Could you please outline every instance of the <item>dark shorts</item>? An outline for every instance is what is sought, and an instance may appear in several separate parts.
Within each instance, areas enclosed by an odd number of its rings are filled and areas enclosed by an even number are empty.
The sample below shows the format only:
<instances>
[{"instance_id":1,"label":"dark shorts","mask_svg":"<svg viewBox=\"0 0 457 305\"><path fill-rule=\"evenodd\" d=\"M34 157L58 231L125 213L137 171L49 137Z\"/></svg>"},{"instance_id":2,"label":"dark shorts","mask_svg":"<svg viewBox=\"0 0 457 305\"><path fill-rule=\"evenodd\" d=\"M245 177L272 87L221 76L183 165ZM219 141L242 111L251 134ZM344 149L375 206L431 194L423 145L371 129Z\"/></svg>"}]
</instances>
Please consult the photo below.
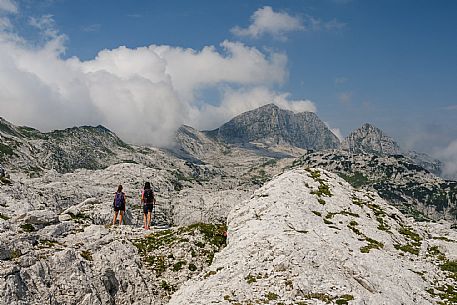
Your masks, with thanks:
<instances>
[{"instance_id":1,"label":"dark shorts","mask_svg":"<svg viewBox=\"0 0 457 305\"><path fill-rule=\"evenodd\" d=\"M114 211L116 212L120 211L124 211L125 213L125 204L122 204L118 209L117 207L113 205Z\"/></svg>"},{"instance_id":2,"label":"dark shorts","mask_svg":"<svg viewBox=\"0 0 457 305\"><path fill-rule=\"evenodd\" d=\"M147 214L153 211L153 204L151 203L152 204L147 204L143 205L143 210L144 214Z\"/></svg>"}]
</instances>

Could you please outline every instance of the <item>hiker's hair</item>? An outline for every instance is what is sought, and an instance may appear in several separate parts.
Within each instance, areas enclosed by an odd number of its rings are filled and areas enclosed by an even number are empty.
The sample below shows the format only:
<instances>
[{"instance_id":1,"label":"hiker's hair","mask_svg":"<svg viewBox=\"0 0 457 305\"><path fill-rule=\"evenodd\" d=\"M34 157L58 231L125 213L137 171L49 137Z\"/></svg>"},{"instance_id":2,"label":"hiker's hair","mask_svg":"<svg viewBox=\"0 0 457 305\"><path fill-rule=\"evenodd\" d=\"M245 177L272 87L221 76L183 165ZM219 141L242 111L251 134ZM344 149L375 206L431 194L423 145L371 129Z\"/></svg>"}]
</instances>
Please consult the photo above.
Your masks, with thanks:
<instances>
[{"instance_id":1,"label":"hiker's hair","mask_svg":"<svg viewBox=\"0 0 457 305\"><path fill-rule=\"evenodd\" d=\"M118 192L122 192L123 187L121 186L123 185L119 185L117 191Z\"/></svg>"},{"instance_id":2,"label":"hiker's hair","mask_svg":"<svg viewBox=\"0 0 457 305\"><path fill-rule=\"evenodd\" d=\"M145 189L151 189L151 187L150 182L146 182L144 188Z\"/></svg>"}]
</instances>

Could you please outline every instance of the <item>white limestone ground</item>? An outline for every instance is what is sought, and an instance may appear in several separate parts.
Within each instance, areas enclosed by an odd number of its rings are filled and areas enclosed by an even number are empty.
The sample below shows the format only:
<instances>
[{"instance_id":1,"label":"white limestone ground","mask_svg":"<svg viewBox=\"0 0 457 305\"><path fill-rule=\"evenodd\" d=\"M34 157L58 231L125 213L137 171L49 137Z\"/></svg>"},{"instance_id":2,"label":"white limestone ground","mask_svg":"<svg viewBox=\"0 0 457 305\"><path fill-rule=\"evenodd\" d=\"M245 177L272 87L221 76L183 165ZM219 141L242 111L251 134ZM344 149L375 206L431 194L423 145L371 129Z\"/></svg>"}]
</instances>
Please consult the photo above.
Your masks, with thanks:
<instances>
[{"instance_id":1,"label":"white limestone ground","mask_svg":"<svg viewBox=\"0 0 457 305\"><path fill-rule=\"evenodd\" d=\"M251 199L239 205L230 213L228 221L228 246L216 255L210 271L196 280L191 280L174 294L169 304L252 304L263 303L286 304L436 304L441 301L451 304L455 301L455 274L442 270L445 263L457 259L457 232L447 222L418 224L403 215L375 194L356 190L338 176L322 170L310 171L297 169L279 176L254 193Z\"/></svg>"}]
</instances>

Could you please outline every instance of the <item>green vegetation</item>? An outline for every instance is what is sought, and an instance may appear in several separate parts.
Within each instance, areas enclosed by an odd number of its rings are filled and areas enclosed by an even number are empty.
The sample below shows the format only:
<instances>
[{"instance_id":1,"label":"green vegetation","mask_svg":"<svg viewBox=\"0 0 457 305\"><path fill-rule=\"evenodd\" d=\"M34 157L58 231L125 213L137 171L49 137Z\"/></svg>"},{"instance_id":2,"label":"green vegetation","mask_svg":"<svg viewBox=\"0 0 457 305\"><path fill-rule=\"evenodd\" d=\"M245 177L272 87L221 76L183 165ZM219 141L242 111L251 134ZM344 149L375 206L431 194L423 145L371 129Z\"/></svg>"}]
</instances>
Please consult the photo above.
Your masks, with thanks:
<instances>
[{"instance_id":1,"label":"green vegetation","mask_svg":"<svg viewBox=\"0 0 457 305\"><path fill-rule=\"evenodd\" d=\"M368 252L372 249L380 249L384 247L384 245L383 243L367 237L366 238L367 243L368 241L368 245L361 248L360 249L361 252L364 253L370 253Z\"/></svg>"},{"instance_id":2,"label":"green vegetation","mask_svg":"<svg viewBox=\"0 0 457 305\"><path fill-rule=\"evenodd\" d=\"M427 248L428 254L428 255L433 256L435 256L438 260L442 261L446 260L446 256L441 252L438 246L431 246Z\"/></svg>"},{"instance_id":3,"label":"green vegetation","mask_svg":"<svg viewBox=\"0 0 457 305\"><path fill-rule=\"evenodd\" d=\"M411 240L416 241L414 242L420 243L422 239L420 236L409 227L402 227L397 231L401 234L405 236Z\"/></svg>"},{"instance_id":4,"label":"green vegetation","mask_svg":"<svg viewBox=\"0 0 457 305\"><path fill-rule=\"evenodd\" d=\"M355 227L359 224L355 221L352 221L346 226L350 229L356 234L359 235L363 235L361 231L357 228Z\"/></svg>"},{"instance_id":5,"label":"green vegetation","mask_svg":"<svg viewBox=\"0 0 457 305\"><path fill-rule=\"evenodd\" d=\"M177 272L183 269L184 265L188 264L188 268L191 272L202 268L196 265L201 257L205 258L206 264L211 264L215 253L225 247L226 243L226 225L220 225L199 223L173 230L165 230L153 233L144 238L132 240L132 244L137 247L139 254L143 257L145 262L154 270L158 276L168 269ZM192 260L188 262L182 260L177 262L174 257L170 252L171 248L179 244L186 244L180 247L188 247Z\"/></svg>"},{"instance_id":6,"label":"green vegetation","mask_svg":"<svg viewBox=\"0 0 457 305\"><path fill-rule=\"evenodd\" d=\"M181 270L183 266L187 264L187 262L185 261L180 261L176 262L173 266L173 271L177 272L177 271Z\"/></svg>"},{"instance_id":7,"label":"green vegetation","mask_svg":"<svg viewBox=\"0 0 457 305\"><path fill-rule=\"evenodd\" d=\"M168 292L170 292L174 291L173 287L164 280L162 280L160 284L160 287L164 290Z\"/></svg>"},{"instance_id":8,"label":"green vegetation","mask_svg":"<svg viewBox=\"0 0 457 305\"><path fill-rule=\"evenodd\" d=\"M453 240L443 236L437 236L433 237L433 239L438 240L444 240L442 241L457 243L457 241Z\"/></svg>"},{"instance_id":9,"label":"green vegetation","mask_svg":"<svg viewBox=\"0 0 457 305\"><path fill-rule=\"evenodd\" d=\"M250 274L249 275L245 277L246 282L249 284L251 284L257 281L256 277Z\"/></svg>"},{"instance_id":10,"label":"green vegetation","mask_svg":"<svg viewBox=\"0 0 457 305\"><path fill-rule=\"evenodd\" d=\"M338 173L339 176L345 180L355 188L359 188L369 184L372 182L360 172L356 172L352 174L354 175L347 175L343 173Z\"/></svg>"},{"instance_id":11,"label":"green vegetation","mask_svg":"<svg viewBox=\"0 0 457 305\"><path fill-rule=\"evenodd\" d=\"M437 303L441 305L446 305L457 304L457 290L454 286L448 285L444 285L438 287L430 288L426 290L431 296L436 297L440 297L441 301Z\"/></svg>"},{"instance_id":12,"label":"green vegetation","mask_svg":"<svg viewBox=\"0 0 457 305\"><path fill-rule=\"evenodd\" d=\"M371 203L367 203L366 205L372 210L379 224L377 228L380 230L387 231L385 232L390 232L390 227L387 223L384 218L386 215L386 214L382 208L379 205Z\"/></svg>"},{"instance_id":13,"label":"green vegetation","mask_svg":"<svg viewBox=\"0 0 457 305\"><path fill-rule=\"evenodd\" d=\"M92 252L89 250L82 250L80 254L84 259L89 261L93 261Z\"/></svg>"},{"instance_id":14,"label":"green vegetation","mask_svg":"<svg viewBox=\"0 0 457 305\"><path fill-rule=\"evenodd\" d=\"M0 214L0 219L6 220L11 219L9 217L1 213Z\"/></svg>"},{"instance_id":15,"label":"green vegetation","mask_svg":"<svg viewBox=\"0 0 457 305\"><path fill-rule=\"evenodd\" d=\"M42 239L39 240L40 246L38 247L43 248L49 248L53 247L58 244L58 242L50 240Z\"/></svg>"},{"instance_id":16,"label":"green vegetation","mask_svg":"<svg viewBox=\"0 0 457 305\"><path fill-rule=\"evenodd\" d=\"M197 266L195 264L191 263L188 265L188 269L193 272L197 270Z\"/></svg>"},{"instance_id":17,"label":"green vegetation","mask_svg":"<svg viewBox=\"0 0 457 305\"><path fill-rule=\"evenodd\" d=\"M400 250L404 252L408 252L415 255L419 255L420 249L416 247L411 244L407 244L401 245L397 244L393 246L396 248L394 249Z\"/></svg>"},{"instance_id":18,"label":"green vegetation","mask_svg":"<svg viewBox=\"0 0 457 305\"><path fill-rule=\"evenodd\" d=\"M14 153L13 149L9 146L2 143L0 143L0 157L5 156L10 156L14 155Z\"/></svg>"},{"instance_id":19,"label":"green vegetation","mask_svg":"<svg viewBox=\"0 0 457 305\"><path fill-rule=\"evenodd\" d=\"M330 212L324 217L328 219L334 218L332 217L339 214L340 215L352 216L355 217L359 217L359 215L358 214L347 211L342 211L338 212Z\"/></svg>"},{"instance_id":20,"label":"green vegetation","mask_svg":"<svg viewBox=\"0 0 457 305\"><path fill-rule=\"evenodd\" d=\"M344 305L344 304L348 304L349 301L354 300L354 297L352 295L346 294L339 297L339 298L335 300L336 305L337 304Z\"/></svg>"},{"instance_id":21,"label":"green vegetation","mask_svg":"<svg viewBox=\"0 0 457 305\"><path fill-rule=\"evenodd\" d=\"M335 302L335 304L348 304L349 301L354 300L354 296L347 294L345 294L341 296L332 296L328 294L324 293L307 293L309 294L305 294L304 298L307 299L314 299L322 301L326 303L330 303ZM297 305L308 304L305 302L298 302Z\"/></svg>"},{"instance_id":22,"label":"green vegetation","mask_svg":"<svg viewBox=\"0 0 457 305\"><path fill-rule=\"evenodd\" d=\"M329 186L323 183L322 183L318 186L318 190L317 191L315 190L311 191L311 194L314 194L318 196L319 197L324 196L331 197L332 195L332 194L329 189Z\"/></svg>"},{"instance_id":23,"label":"green vegetation","mask_svg":"<svg viewBox=\"0 0 457 305\"><path fill-rule=\"evenodd\" d=\"M319 197L325 196L330 197L333 195L330 191L329 187L326 183L325 185L325 180L321 178L321 173L317 170L314 171L309 168L305 170L310 173L309 177L313 178L315 181L319 182L318 190L315 190L311 191L311 194L315 194ZM325 205L325 201L320 201L318 202Z\"/></svg>"},{"instance_id":24,"label":"green vegetation","mask_svg":"<svg viewBox=\"0 0 457 305\"><path fill-rule=\"evenodd\" d=\"M361 199L355 196L353 196L352 199L353 204L357 205L361 207L365 204L367 203L365 202Z\"/></svg>"},{"instance_id":25,"label":"green vegetation","mask_svg":"<svg viewBox=\"0 0 457 305\"><path fill-rule=\"evenodd\" d=\"M415 255L419 255L421 244L422 238L415 232L409 227L405 227L403 226L397 231L401 234L411 241L410 242L406 244L401 245L399 244L394 245L395 248L404 252L407 252Z\"/></svg>"},{"instance_id":26,"label":"green vegetation","mask_svg":"<svg viewBox=\"0 0 457 305\"><path fill-rule=\"evenodd\" d=\"M35 227L31 224L25 223L26 224L21 224L20 227L23 231L28 232L32 232L36 231Z\"/></svg>"},{"instance_id":27,"label":"green vegetation","mask_svg":"<svg viewBox=\"0 0 457 305\"><path fill-rule=\"evenodd\" d=\"M268 292L265 296L266 296L266 299L270 301L275 300L279 299L278 298L278 295L277 294L272 292Z\"/></svg>"},{"instance_id":28,"label":"green vegetation","mask_svg":"<svg viewBox=\"0 0 457 305\"><path fill-rule=\"evenodd\" d=\"M455 279L453 280L457 280L457 260L448 260L440 266L441 270L450 272L451 273L451 277Z\"/></svg>"},{"instance_id":29,"label":"green vegetation","mask_svg":"<svg viewBox=\"0 0 457 305\"><path fill-rule=\"evenodd\" d=\"M11 251L10 255L11 259L15 259L20 257L22 254L22 253L19 249L15 249Z\"/></svg>"}]
</instances>

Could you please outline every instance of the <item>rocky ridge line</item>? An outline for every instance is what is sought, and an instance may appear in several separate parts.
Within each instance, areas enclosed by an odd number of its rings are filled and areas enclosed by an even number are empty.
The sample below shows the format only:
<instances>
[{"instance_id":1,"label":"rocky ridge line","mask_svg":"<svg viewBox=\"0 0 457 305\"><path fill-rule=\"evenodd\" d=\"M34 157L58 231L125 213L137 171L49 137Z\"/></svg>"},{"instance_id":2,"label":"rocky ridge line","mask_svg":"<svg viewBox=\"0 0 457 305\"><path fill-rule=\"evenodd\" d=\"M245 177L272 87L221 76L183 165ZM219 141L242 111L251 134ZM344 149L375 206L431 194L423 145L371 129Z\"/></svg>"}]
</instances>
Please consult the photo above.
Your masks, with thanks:
<instances>
[{"instance_id":1,"label":"rocky ridge line","mask_svg":"<svg viewBox=\"0 0 457 305\"><path fill-rule=\"evenodd\" d=\"M280 175L255 192L249 201L239 205L230 213L228 221L228 246L217 254L208 274L189 281L173 296L169 304L250 304L263 303L286 304L406 304L451 304L457 297L454 289L457 275L454 268L457 264L457 233L450 229L450 223L416 223L410 218L406 218L398 211L372 192L355 190L346 182L335 175L323 170L310 170L296 169Z\"/></svg>"}]
</instances>

